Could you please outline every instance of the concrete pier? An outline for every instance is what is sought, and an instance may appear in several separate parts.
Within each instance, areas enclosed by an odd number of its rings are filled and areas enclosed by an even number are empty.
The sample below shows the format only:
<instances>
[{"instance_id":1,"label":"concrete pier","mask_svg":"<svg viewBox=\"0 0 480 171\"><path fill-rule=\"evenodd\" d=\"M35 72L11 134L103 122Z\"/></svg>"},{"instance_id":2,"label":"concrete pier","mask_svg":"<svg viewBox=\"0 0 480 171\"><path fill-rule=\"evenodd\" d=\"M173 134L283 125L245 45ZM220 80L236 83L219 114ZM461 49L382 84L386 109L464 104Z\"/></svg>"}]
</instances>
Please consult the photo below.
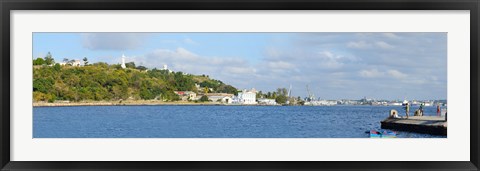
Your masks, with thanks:
<instances>
[{"instance_id":1,"label":"concrete pier","mask_svg":"<svg viewBox=\"0 0 480 171\"><path fill-rule=\"evenodd\" d=\"M445 121L445 117L433 116L411 116L407 119L403 118L388 118L382 121L381 122L381 129L389 129L393 130L413 132L430 134L435 135L447 135L447 121Z\"/></svg>"}]
</instances>

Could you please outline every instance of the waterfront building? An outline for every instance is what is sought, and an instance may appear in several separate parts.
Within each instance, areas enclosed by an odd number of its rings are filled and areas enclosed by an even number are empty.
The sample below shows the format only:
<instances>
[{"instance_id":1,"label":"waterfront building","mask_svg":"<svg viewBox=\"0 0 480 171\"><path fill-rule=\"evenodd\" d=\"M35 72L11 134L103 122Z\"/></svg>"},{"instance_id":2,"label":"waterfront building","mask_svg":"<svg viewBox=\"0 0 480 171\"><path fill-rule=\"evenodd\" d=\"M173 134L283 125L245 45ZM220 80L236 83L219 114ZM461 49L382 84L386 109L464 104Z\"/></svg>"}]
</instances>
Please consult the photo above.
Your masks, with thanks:
<instances>
[{"instance_id":1,"label":"waterfront building","mask_svg":"<svg viewBox=\"0 0 480 171\"><path fill-rule=\"evenodd\" d=\"M341 105L357 105L360 103L356 100L342 99L343 100L339 100L338 103Z\"/></svg>"},{"instance_id":2,"label":"waterfront building","mask_svg":"<svg viewBox=\"0 0 480 171\"><path fill-rule=\"evenodd\" d=\"M385 101L373 101L371 105L378 106L386 106L389 104Z\"/></svg>"},{"instance_id":3,"label":"waterfront building","mask_svg":"<svg viewBox=\"0 0 480 171\"><path fill-rule=\"evenodd\" d=\"M372 99L368 99L367 97L364 97L364 98L360 100L360 103L363 105L372 105L372 103L376 100Z\"/></svg>"},{"instance_id":4,"label":"waterfront building","mask_svg":"<svg viewBox=\"0 0 480 171\"><path fill-rule=\"evenodd\" d=\"M197 98L195 97L197 97L195 92L191 91L174 91L174 93L178 95L181 99L183 101L192 100L196 100Z\"/></svg>"},{"instance_id":5,"label":"waterfront building","mask_svg":"<svg viewBox=\"0 0 480 171\"><path fill-rule=\"evenodd\" d=\"M402 103L397 101L394 101L387 104L390 106L402 106Z\"/></svg>"},{"instance_id":6,"label":"waterfront building","mask_svg":"<svg viewBox=\"0 0 480 171\"><path fill-rule=\"evenodd\" d=\"M258 100L258 104L263 105L277 105L276 101L275 100L275 99L259 98Z\"/></svg>"},{"instance_id":7,"label":"waterfront building","mask_svg":"<svg viewBox=\"0 0 480 171\"><path fill-rule=\"evenodd\" d=\"M424 105L427 106L434 106L434 102L432 101L424 101Z\"/></svg>"},{"instance_id":8,"label":"waterfront building","mask_svg":"<svg viewBox=\"0 0 480 171\"><path fill-rule=\"evenodd\" d=\"M206 94L205 94L208 98L214 102L220 102L229 104L233 102L233 98L234 96L233 94L223 93L208 93Z\"/></svg>"},{"instance_id":9,"label":"waterfront building","mask_svg":"<svg viewBox=\"0 0 480 171\"><path fill-rule=\"evenodd\" d=\"M256 99L256 93L257 93L255 89L248 90L244 89L243 91L239 92L237 98L236 98L233 100L241 104L257 104Z\"/></svg>"},{"instance_id":10,"label":"waterfront building","mask_svg":"<svg viewBox=\"0 0 480 171\"><path fill-rule=\"evenodd\" d=\"M313 100L309 101L306 101L304 104L304 105L309 106L333 106L338 104L337 100Z\"/></svg>"},{"instance_id":11,"label":"waterfront building","mask_svg":"<svg viewBox=\"0 0 480 171\"><path fill-rule=\"evenodd\" d=\"M317 101L319 105L324 106L333 106L338 104L336 100L319 100Z\"/></svg>"},{"instance_id":12,"label":"waterfront building","mask_svg":"<svg viewBox=\"0 0 480 171\"><path fill-rule=\"evenodd\" d=\"M232 97L226 96L227 97L223 97L221 100L222 104L223 103L231 104L233 101Z\"/></svg>"}]
</instances>

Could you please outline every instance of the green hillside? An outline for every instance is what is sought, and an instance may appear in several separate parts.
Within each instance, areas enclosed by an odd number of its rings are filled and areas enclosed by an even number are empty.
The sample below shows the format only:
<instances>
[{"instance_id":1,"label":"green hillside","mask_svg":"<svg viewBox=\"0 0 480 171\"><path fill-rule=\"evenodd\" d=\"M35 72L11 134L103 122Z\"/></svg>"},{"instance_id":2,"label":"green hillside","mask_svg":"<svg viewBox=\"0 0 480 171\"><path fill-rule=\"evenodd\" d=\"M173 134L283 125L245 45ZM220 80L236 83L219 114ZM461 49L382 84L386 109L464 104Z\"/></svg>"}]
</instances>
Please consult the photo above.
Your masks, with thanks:
<instances>
[{"instance_id":1,"label":"green hillside","mask_svg":"<svg viewBox=\"0 0 480 171\"><path fill-rule=\"evenodd\" d=\"M210 76L185 74L181 72L170 72L167 70L160 70L156 69L146 70L146 68L141 66L135 67L134 63L129 63L128 68L123 69L118 65L109 65L105 63L96 63L85 66L78 67L68 66L60 66L58 63L52 66L42 65L34 65L33 76L33 98L34 102L44 101L53 102L57 100L82 101L88 100L101 101L126 100L126 99L145 100L156 99L164 101L175 101L180 99L173 91L192 91L197 92L196 83L203 87L213 88L213 92L235 94L238 90L231 85L227 85L221 81L209 78ZM203 89L198 91L203 94ZM34 61L34 64L42 63Z\"/></svg>"}]
</instances>

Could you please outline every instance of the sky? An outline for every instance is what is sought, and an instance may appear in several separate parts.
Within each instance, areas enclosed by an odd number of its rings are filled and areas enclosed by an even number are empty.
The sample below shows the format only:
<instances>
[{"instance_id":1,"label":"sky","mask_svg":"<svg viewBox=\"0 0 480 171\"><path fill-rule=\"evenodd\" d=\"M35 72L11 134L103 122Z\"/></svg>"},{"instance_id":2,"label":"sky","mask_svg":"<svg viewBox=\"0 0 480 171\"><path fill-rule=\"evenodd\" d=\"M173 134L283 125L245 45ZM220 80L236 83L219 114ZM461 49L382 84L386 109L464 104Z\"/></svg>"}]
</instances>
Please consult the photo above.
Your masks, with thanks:
<instances>
[{"instance_id":1,"label":"sky","mask_svg":"<svg viewBox=\"0 0 480 171\"><path fill-rule=\"evenodd\" d=\"M278 88L291 88L292 96L307 97L307 85L315 98L326 99L361 99L365 97L380 100L434 100L447 99L447 33L440 32L432 33L346 33L313 32L309 33L33 33L33 58L44 57L49 51L57 62L62 62L64 58L81 60L86 56L90 63L105 62L112 64L120 64L122 54L126 55L126 62L130 62L150 68L162 68L165 63L169 69L199 75L204 74L240 89L249 89L254 88L263 92L274 91Z\"/></svg>"}]
</instances>

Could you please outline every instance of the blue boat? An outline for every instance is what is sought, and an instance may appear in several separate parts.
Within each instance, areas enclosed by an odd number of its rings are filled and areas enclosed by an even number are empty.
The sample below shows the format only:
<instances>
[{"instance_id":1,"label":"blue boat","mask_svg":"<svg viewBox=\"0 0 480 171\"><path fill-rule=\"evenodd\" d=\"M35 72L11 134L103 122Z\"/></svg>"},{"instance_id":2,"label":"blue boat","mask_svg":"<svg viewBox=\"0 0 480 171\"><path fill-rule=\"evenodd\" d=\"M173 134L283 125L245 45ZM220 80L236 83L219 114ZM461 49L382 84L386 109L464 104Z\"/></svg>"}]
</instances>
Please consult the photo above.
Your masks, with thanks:
<instances>
[{"instance_id":1,"label":"blue boat","mask_svg":"<svg viewBox=\"0 0 480 171\"><path fill-rule=\"evenodd\" d=\"M370 138L396 138L396 132L392 131L382 131L370 130Z\"/></svg>"}]
</instances>

